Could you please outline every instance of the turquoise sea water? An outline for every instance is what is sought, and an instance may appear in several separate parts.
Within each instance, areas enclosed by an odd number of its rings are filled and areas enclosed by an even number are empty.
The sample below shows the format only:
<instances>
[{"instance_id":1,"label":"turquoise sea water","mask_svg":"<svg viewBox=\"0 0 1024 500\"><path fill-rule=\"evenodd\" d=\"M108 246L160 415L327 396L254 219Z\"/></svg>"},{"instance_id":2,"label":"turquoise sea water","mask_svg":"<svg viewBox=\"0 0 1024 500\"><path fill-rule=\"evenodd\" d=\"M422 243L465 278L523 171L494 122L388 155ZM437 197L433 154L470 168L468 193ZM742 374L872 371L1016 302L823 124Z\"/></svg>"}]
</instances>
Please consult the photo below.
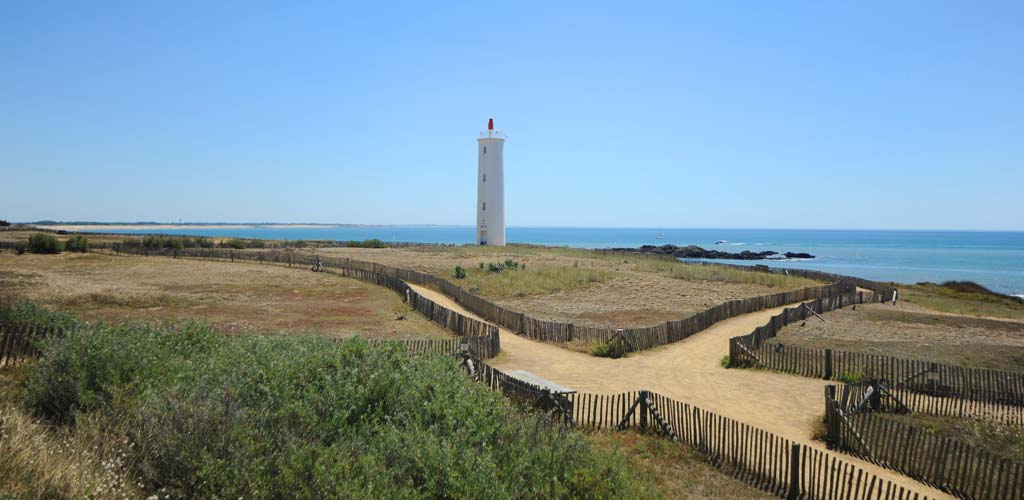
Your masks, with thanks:
<instances>
[{"instance_id":1,"label":"turquoise sea water","mask_svg":"<svg viewBox=\"0 0 1024 500\"><path fill-rule=\"evenodd\" d=\"M922 281L972 280L1003 293L1024 294L1024 232L893 231L849 230L674 229L606 228L553 228L509 227L507 233L508 242L588 248L634 247L646 244L696 245L735 252L747 249L752 251L807 252L818 257L810 260L776 261L719 261L743 264L764 263L774 266L816 269L878 280L914 283ZM305 228L278 228L258 227L231 229L219 229L197 226L179 230L141 230L104 232L182 234L274 239L360 240L378 238L384 241L469 244L474 242L474 228L470 226L348 226ZM727 244L716 245L717 240L728 240Z\"/></svg>"}]
</instances>

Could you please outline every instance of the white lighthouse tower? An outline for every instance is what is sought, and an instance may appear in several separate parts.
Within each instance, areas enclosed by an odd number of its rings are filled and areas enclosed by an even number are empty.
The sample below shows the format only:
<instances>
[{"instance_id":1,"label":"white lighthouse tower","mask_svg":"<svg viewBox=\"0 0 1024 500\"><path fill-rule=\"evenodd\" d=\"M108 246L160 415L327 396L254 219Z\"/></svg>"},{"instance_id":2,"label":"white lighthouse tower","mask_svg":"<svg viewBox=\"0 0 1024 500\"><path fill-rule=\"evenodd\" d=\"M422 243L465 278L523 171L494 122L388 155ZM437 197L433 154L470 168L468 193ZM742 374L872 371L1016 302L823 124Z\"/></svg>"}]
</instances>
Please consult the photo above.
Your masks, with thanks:
<instances>
[{"instance_id":1,"label":"white lighthouse tower","mask_svg":"<svg viewBox=\"0 0 1024 500\"><path fill-rule=\"evenodd\" d=\"M482 133L478 141L478 191L476 240L479 245L487 245L506 246L504 203L503 162L503 147L505 140L504 134L494 130L493 119L489 119L487 131Z\"/></svg>"}]
</instances>

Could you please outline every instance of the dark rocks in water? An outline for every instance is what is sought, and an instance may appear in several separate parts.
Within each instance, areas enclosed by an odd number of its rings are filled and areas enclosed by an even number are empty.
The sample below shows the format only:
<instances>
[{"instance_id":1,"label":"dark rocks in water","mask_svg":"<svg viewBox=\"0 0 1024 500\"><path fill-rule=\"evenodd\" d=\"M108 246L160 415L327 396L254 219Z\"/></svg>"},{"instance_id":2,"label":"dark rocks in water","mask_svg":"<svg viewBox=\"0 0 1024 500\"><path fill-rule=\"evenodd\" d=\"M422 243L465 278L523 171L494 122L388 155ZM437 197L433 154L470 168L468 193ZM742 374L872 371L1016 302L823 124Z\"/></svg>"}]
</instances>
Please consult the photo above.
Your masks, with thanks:
<instances>
[{"instance_id":1,"label":"dark rocks in water","mask_svg":"<svg viewBox=\"0 0 1024 500\"><path fill-rule=\"evenodd\" d=\"M760 260L774 258L780 253L773 251L754 252L747 250L737 253L714 250L708 250L695 245L681 247L670 244L660 246L644 245L638 248L612 248L616 251L634 251L653 254L671 255L677 258L729 259L734 260ZM812 254L788 252L782 255L786 258L814 258Z\"/></svg>"},{"instance_id":2,"label":"dark rocks in water","mask_svg":"<svg viewBox=\"0 0 1024 500\"><path fill-rule=\"evenodd\" d=\"M797 252L798 253L791 252L787 252L783 255L787 258L792 259L800 258L798 259L810 259L815 257L811 254L807 253L803 253Z\"/></svg>"}]
</instances>

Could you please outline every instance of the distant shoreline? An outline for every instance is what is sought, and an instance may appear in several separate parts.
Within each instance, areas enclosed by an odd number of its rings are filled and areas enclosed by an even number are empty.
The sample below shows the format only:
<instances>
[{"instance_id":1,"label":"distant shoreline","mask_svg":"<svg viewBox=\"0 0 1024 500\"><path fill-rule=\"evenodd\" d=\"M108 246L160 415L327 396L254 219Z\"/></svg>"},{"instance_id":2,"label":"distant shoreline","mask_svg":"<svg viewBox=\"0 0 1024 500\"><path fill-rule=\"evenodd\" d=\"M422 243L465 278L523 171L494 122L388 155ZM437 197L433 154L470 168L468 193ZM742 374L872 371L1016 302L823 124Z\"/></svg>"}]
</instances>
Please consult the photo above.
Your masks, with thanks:
<instances>
[{"instance_id":1,"label":"distant shoreline","mask_svg":"<svg viewBox=\"0 0 1024 500\"><path fill-rule=\"evenodd\" d=\"M266 228L278 229L283 228L331 228L344 226L336 224L94 224L90 225L82 224L56 224L54 225L34 225L36 227L54 230L77 231L120 230L181 230L198 228L209 229L233 229Z\"/></svg>"}]
</instances>

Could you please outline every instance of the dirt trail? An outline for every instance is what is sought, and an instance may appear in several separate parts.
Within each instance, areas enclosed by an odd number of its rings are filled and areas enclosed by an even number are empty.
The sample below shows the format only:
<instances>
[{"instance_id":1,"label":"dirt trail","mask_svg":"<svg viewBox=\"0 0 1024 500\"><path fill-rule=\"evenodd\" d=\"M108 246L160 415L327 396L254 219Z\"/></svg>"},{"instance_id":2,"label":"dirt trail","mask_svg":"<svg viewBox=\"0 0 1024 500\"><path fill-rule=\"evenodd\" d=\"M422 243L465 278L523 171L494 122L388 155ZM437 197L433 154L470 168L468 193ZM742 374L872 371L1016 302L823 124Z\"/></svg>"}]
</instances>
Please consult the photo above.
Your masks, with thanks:
<instances>
[{"instance_id":1,"label":"dirt trail","mask_svg":"<svg viewBox=\"0 0 1024 500\"><path fill-rule=\"evenodd\" d=\"M501 356L488 363L503 370L519 369L583 392L610 394L646 389L758 427L789 439L824 450L826 446L810 438L815 423L824 413L824 389L826 381L760 370L728 369L722 367L720 361L728 352L728 338L746 334L781 311L781 307L744 315L720 322L685 340L616 360L596 357L521 337L501 328ZM954 498L949 495L894 472L841 453L843 459L894 483L905 486L933 498ZM421 295L470 317L479 318L443 294L420 286L410 285Z\"/></svg>"}]
</instances>

